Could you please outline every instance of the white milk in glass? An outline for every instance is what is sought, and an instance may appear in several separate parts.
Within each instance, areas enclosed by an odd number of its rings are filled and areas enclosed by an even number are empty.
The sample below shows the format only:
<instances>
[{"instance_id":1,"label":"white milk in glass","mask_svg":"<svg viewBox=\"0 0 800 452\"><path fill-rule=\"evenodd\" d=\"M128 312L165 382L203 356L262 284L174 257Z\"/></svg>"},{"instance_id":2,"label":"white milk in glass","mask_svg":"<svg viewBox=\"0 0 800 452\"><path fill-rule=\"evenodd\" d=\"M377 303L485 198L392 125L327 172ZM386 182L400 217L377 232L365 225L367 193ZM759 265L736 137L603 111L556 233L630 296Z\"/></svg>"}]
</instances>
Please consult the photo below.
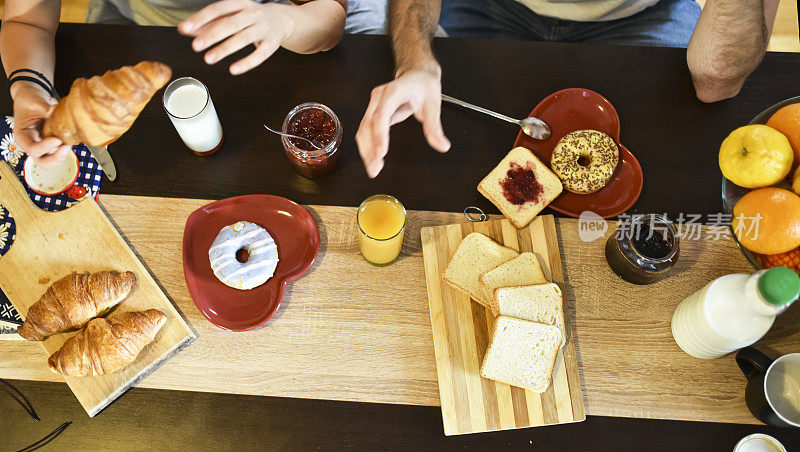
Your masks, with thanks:
<instances>
[{"instance_id":1,"label":"white milk in glass","mask_svg":"<svg viewBox=\"0 0 800 452\"><path fill-rule=\"evenodd\" d=\"M164 95L164 105L169 117L184 143L197 154L213 153L221 144L223 137L222 128L209 93L206 87L198 81L189 77L175 79L166 89Z\"/></svg>"}]
</instances>

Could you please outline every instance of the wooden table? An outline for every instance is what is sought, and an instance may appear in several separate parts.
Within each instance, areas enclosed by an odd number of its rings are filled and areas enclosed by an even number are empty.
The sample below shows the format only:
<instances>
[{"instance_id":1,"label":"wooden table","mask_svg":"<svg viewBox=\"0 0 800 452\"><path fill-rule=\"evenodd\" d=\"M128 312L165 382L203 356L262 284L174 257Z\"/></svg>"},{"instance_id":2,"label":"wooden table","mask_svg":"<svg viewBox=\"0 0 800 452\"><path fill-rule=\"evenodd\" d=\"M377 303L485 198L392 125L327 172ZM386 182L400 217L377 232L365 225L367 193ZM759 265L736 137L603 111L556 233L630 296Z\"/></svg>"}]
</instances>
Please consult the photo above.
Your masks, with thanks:
<instances>
[{"instance_id":1,"label":"wooden table","mask_svg":"<svg viewBox=\"0 0 800 452\"><path fill-rule=\"evenodd\" d=\"M239 335L224 331L207 322L191 300L185 283L181 263L183 225L188 215L208 201L188 199L102 195L100 204L197 332L198 340L137 385L150 388L437 406L439 397L420 235L421 227L466 222L462 214L410 211L402 258L384 269L367 264L360 255L356 238L355 207L308 206L320 227L323 244L315 264L305 276L289 286L281 307L269 326ZM605 264L603 239L584 244L579 238L577 219L560 218L557 223L565 280L563 287L572 318L588 414L686 420L755 423L745 406L742 388L745 381L732 356L717 360L697 360L683 353L672 340L669 321L678 302L708 281L724 274L749 271L748 265L732 241L683 240L680 259L671 278L650 286L634 286L621 281ZM0 376L20 379L62 381L43 364L45 356L35 342L0 342L0 354L9 356L0 363ZM793 309L780 316L760 345L775 353L788 353L800 348L800 331L792 327L800 322L800 310ZM617 229L611 224L607 236Z\"/></svg>"},{"instance_id":2,"label":"wooden table","mask_svg":"<svg viewBox=\"0 0 800 452\"><path fill-rule=\"evenodd\" d=\"M255 72L239 78L228 77L224 67L207 67L189 52L188 42L169 29L79 25L62 27L58 39L57 86L64 92L72 78L148 58L169 61L177 75L194 75L209 85L226 132L226 148L213 158L200 159L183 150L157 102L151 103L133 129L112 148L121 179L102 185L109 201L102 201L123 230L139 202L133 195L215 199L258 191L286 196L305 204L354 206L373 192L394 192L410 209L460 211L470 203L494 211L475 191L475 183L512 144L515 130L463 111L446 107L443 116L445 130L453 142L453 152L441 156L426 148L417 123L408 122L393 128L392 149L385 172L374 182L365 178L352 137L367 101L370 87L391 77L391 58L384 38L349 37L331 53L303 57L281 52ZM587 390L588 420L582 424L445 439L438 408L279 398L274 396L315 397L290 384L275 385L267 397L135 388L95 419L88 420L63 383L12 381L30 397L45 422L36 425L5 397L0 402L11 423L7 439L12 449L29 444L67 418L76 422L58 440L58 446L99 448L196 447L231 449L268 444L282 448L401 447L488 447L533 445L548 448L596 449L627 448L730 450L737 439L752 431L768 431L789 445L800 440L796 433L746 425L628 419L624 417L663 417L658 394L641 393L642 403L634 407L613 402L629 380L634 386L641 375L625 375L595 352L585 354L587 389L615 374L620 386L596 393ZM770 55L736 100L705 106L694 99L682 50L507 42L442 40L435 43L445 69L444 86L448 93L514 114L525 115L540 98L563 87L582 86L603 93L615 104L622 121L622 140L642 162L646 181L643 195L632 211L706 214L720 211L716 149L726 133L772 103L791 95L800 59L791 55ZM333 175L313 183L295 176L281 152L275 152L277 140L259 130L261 121L278 124L293 105L311 99L332 106L346 127L340 168ZM614 320L616 312L592 312L585 291L592 282L580 280L580 259L571 275L575 298L585 301L586 322L578 327L578 343L599 334L616 334L600 321ZM426 375L411 394L401 390L394 399L381 402L435 404L435 377L431 362L421 357L414 366ZM161 252L170 260L170 245L150 242L133 232L129 238L147 263ZM151 376L152 386L214 391L213 385L188 373L167 386ZM744 259L698 273L698 281L714 274L746 269ZM167 278L166 290L186 313L192 312L178 284ZM715 397L698 389L705 403L736 404L736 390ZM0 359L0 377L43 379L47 376L12 374L12 360ZM664 306L627 306L620 304L619 313L636 309L641 319ZM638 353L629 335L613 353ZM156 228L173 224L153 218L141 223ZM330 399L370 400L368 393L360 398L330 395ZM748 417L736 414L727 422L750 422ZM167 207L184 201L149 200ZM10 101L4 97L0 106L11 112ZM626 334L647 334L646 326ZM420 329L422 344L431 339ZM525 86L524 96L513 86Z\"/></svg>"}]
</instances>

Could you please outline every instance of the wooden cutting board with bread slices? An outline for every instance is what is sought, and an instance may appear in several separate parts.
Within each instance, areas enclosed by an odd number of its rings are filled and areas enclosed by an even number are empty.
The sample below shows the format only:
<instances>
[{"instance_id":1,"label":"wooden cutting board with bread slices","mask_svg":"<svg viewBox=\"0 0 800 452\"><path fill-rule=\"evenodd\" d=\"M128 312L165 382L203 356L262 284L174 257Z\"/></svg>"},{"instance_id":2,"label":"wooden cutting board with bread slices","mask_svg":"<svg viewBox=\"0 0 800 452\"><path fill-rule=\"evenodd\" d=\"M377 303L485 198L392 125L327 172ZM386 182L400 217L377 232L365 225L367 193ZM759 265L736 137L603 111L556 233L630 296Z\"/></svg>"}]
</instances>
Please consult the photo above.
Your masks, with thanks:
<instances>
[{"instance_id":1,"label":"wooden cutting board with bread slices","mask_svg":"<svg viewBox=\"0 0 800 452\"><path fill-rule=\"evenodd\" d=\"M445 435L452 435L583 421L585 414L580 374L573 339L572 323L567 297L563 308L566 334L566 342L556 355L551 382L543 393L538 393L481 377L481 366L493 336L495 320L493 312L442 280L444 273L464 238L474 232L481 233L501 244L518 252L533 252L537 257L547 281L563 286L564 278L554 217L548 215L538 217L523 229L517 230L507 219L422 228L421 234L440 395ZM501 249L499 260L508 260ZM476 293L476 298L486 298L480 293ZM519 353L510 348L506 353ZM547 326L551 332L559 329Z\"/></svg>"},{"instance_id":2,"label":"wooden cutting board with bread slices","mask_svg":"<svg viewBox=\"0 0 800 452\"><path fill-rule=\"evenodd\" d=\"M196 335L95 201L88 198L61 212L47 212L39 209L31 201L21 184L8 165L0 162L0 204L10 211L16 223L17 233L11 249L0 258L0 286L15 307L24 317L29 307L39 299L51 283L73 272L95 272L104 270L131 271L136 275L136 285L131 292L111 313L157 309L168 317L158 332L153 342L146 346L133 362L120 370L107 375L64 378L90 417L94 416L116 398L179 350L195 339ZM45 352L32 355L28 358L47 368L49 355L59 349L66 340L75 335L75 331L54 335L41 342Z\"/></svg>"}]
</instances>

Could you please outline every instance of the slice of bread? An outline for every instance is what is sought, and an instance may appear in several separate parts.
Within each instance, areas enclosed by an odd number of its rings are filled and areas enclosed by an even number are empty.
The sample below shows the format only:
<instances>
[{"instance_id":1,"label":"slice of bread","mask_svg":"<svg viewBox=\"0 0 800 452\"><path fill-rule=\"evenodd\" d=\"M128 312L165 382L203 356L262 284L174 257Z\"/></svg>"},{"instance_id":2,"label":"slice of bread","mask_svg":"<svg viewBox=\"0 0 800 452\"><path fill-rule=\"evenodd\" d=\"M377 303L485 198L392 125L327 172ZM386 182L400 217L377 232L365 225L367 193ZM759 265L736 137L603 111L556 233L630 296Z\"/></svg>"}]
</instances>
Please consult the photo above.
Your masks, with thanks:
<instances>
[{"instance_id":1,"label":"slice of bread","mask_svg":"<svg viewBox=\"0 0 800 452\"><path fill-rule=\"evenodd\" d=\"M551 383L556 359L561 341L561 331L554 326L503 316L496 318L496 324L492 339L486 352L480 372L483 377L526 389L539 393L546 391Z\"/></svg>"},{"instance_id":2,"label":"slice of bread","mask_svg":"<svg viewBox=\"0 0 800 452\"><path fill-rule=\"evenodd\" d=\"M443 280L455 288L467 294L473 299L483 305L489 307L489 302L481 290L478 279L480 275L517 256L517 251L501 245L481 233L471 233L464 238L460 244L443 275Z\"/></svg>"},{"instance_id":3,"label":"slice of bread","mask_svg":"<svg viewBox=\"0 0 800 452\"><path fill-rule=\"evenodd\" d=\"M537 284L543 284L548 282L544 274L541 266L535 254L530 252L525 252L512 259L491 270L480 275L479 281L483 295L489 302L493 311L497 314L497 305L494 295L495 290L501 287L510 287Z\"/></svg>"},{"instance_id":4,"label":"slice of bread","mask_svg":"<svg viewBox=\"0 0 800 452\"><path fill-rule=\"evenodd\" d=\"M559 178L529 150L523 147L518 147L511 150L506 156L478 185L478 191L495 205L509 220L518 229L523 228L551 202L562 193L563 187Z\"/></svg>"},{"instance_id":5,"label":"slice of bread","mask_svg":"<svg viewBox=\"0 0 800 452\"><path fill-rule=\"evenodd\" d=\"M496 314L551 325L558 327L562 334L561 348L565 344L566 336L562 293L558 285L553 283L547 283L524 286L500 288L496 290L493 298L497 303Z\"/></svg>"}]
</instances>

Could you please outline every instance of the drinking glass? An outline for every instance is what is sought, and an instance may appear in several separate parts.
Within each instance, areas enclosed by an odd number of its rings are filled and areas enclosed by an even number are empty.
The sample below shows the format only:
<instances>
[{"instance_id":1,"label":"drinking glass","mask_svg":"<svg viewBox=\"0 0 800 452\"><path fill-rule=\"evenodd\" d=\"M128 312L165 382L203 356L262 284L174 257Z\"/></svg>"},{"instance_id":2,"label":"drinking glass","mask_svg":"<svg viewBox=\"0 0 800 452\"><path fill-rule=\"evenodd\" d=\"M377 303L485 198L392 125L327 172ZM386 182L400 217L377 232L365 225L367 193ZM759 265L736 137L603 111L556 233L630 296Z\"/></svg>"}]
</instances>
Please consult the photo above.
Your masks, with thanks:
<instances>
[{"instance_id":1,"label":"drinking glass","mask_svg":"<svg viewBox=\"0 0 800 452\"><path fill-rule=\"evenodd\" d=\"M360 206L357 213L357 224L359 232L361 253L368 262L380 266L389 264L397 258L401 250L402 246L407 215L404 206L394 196L379 194L368 197Z\"/></svg>"},{"instance_id":2,"label":"drinking glass","mask_svg":"<svg viewBox=\"0 0 800 452\"><path fill-rule=\"evenodd\" d=\"M168 85L163 94L163 106L179 135L187 147L194 153L202 156L214 154L221 147L223 140L223 134L222 127L209 92L205 85L192 77L183 77L174 80Z\"/></svg>"}]
</instances>

